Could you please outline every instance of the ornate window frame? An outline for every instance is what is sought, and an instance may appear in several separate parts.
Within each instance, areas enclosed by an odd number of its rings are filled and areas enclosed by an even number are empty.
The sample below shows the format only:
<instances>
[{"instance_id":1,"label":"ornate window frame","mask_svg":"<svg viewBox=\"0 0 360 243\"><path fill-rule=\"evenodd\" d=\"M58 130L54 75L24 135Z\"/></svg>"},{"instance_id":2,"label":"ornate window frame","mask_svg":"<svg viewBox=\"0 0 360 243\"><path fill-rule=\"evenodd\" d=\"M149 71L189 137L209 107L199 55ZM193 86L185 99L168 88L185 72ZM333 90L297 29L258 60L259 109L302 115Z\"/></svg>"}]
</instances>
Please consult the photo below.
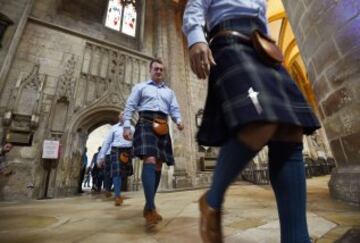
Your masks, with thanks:
<instances>
[{"instance_id":1,"label":"ornate window frame","mask_svg":"<svg viewBox=\"0 0 360 243\"><path fill-rule=\"evenodd\" d=\"M135 32L135 36L130 35L126 33L121 30L124 18L124 8L120 11L122 11L122 15L120 21L120 30L117 30L110 27L106 25L106 22L108 13L109 5L111 0L108 0L106 7L104 11L103 24L104 28L112 32L115 32L127 38L134 39L138 40L140 37L140 40L142 35L141 30L142 30L141 26L143 25L143 17L144 13L145 1L141 0L135 0L135 6L137 16L136 17ZM126 4L131 4L134 0L119 0L122 1Z\"/></svg>"}]
</instances>

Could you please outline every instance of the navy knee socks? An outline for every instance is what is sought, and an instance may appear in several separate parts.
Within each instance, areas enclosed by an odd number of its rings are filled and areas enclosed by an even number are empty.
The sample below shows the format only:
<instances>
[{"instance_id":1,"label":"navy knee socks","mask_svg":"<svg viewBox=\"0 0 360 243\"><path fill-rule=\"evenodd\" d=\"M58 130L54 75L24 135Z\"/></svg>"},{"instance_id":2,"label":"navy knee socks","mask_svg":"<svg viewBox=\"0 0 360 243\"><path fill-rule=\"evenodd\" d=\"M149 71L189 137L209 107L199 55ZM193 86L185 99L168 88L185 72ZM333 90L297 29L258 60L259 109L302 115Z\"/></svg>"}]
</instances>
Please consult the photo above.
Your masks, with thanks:
<instances>
[{"instance_id":1,"label":"navy knee socks","mask_svg":"<svg viewBox=\"0 0 360 243\"><path fill-rule=\"evenodd\" d=\"M268 144L269 148L269 169L270 179L276 198L280 223L281 233L281 242L284 243L310 243L306 218L306 189L305 170L302 152L303 147L301 143L277 142L271 142Z\"/></svg>"},{"instance_id":2,"label":"navy knee socks","mask_svg":"<svg viewBox=\"0 0 360 243\"><path fill-rule=\"evenodd\" d=\"M159 171L155 171L155 189L154 193L156 193L159 186L160 181L161 177L161 170Z\"/></svg>"},{"instance_id":3,"label":"navy knee socks","mask_svg":"<svg viewBox=\"0 0 360 243\"><path fill-rule=\"evenodd\" d=\"M121 191L121 176L115 176L112 178L113 180L114 187L115 197L120 197Z\"/></svg>"},{"instance_id":4,"label":"navy knee socks","mask_svg":"<svg viewBox=\"0 0 360 243\"><path fill-rule=\"evenodd\" d=\"M144 191L146 202L145 208L148 209L155 209L155 204L154 200L155 192L155 164L145 163L143 164L142 177L142 183Z\"/></svg>"},{"instance_id":5,"label":"navy knee socks","mask_svg":"<svg viewBox=\"0 0 360 243\"><path fill-rule=\"evenodd\" d=\"M212 185L207 195L207 201L210 207L217 209L221 209L221 207L226 190L229 186L236 178L240 172L252 158L256 155L257 151L256 152L250 149L245 145L235 139L230 139L221 149L217 161L216 167L214 172Z\"/></svg>"}]
</instances>

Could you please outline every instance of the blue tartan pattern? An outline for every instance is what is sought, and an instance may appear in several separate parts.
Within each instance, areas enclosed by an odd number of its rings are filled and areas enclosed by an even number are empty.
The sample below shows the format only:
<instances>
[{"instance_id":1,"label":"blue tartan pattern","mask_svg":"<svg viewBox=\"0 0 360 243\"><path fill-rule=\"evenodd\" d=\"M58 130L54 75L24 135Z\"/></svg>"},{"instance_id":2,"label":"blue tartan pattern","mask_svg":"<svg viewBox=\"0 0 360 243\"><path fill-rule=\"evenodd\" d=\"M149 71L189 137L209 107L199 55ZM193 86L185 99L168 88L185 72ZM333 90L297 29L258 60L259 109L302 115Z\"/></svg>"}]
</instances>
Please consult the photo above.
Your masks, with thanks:
<instances>
[{"instance_id":1,"label":"blue tartan pattern","mask_svg":"<svg viewBox=\"0 0 360 243\"><path fill-rule=\"evenodd\" d=\"M111 164L111 168L110 173L111 177L118 176L129 176L133 174L133 167L132 162L131 149L127 148L112 148L110 156ZM119 159L120 155L121 152L127 152L129 155L129 159L128 163L124 163Z\"/></svg>"},{"instance_id":2,"label":"blue tartan pattern","mask_svg":"<svg viewBox=\"0 0 360 243\"><path fill-rule=\"evenodd\" d=\"M133 142L134 150L134 155L142 159L145 156L153 156L163 162L166 162L169 166L174 164L174 159L173 155L171 139L169 134L162 136L157 136L153 131L152 127L152 123L148 121L142 121L140 118L137 124L136 124Z\"/></svg>"},{"instance_id":3,"label":"blue tartan pattern","mask_svg":"<svg viewBox=\"0 0 360 243\"><path fill-rule=\"evenodd\" d=\"M244 125L253 122L262 121L275 122L296 125L303 127L304 134L310 134L320 127L319 122L311 108L286 70L283 66L273 67L268 66L262 62L255 50L249 45L241 43L236 37L220 37L215 39L210 46L217 65L212 67L210 71L208 90L202 122L197 137L198 142L203 145L214 146L220 146L225 142ZM218 29L227 29L236 30L243 33L250 33L255 29L263 29L254 20L253 24L231 26L227 24ZM260 112L249 94L250 89L258 93L257 97L260 108Z\"/></svg>"},{"instance_id":4,"label":"blue tartan pattern","mask_svg":"<svg viewBox=\"0 0 360 243\"><path fill-rule=\"evenodd\" d=\"M104 176L107 177L111 177L111 162L110 155L106 155L105 157L105 161Z\"/></svg>"},{"instance_id":5,"label":"blue tartan pattern","mask_svg":"<svg viewBox=\"0 0 360 243\"><path fill-rule=\"evenodd\" d=\"M104 186L105 190L110 191L111 189L112 184L111 169L111 162L110 155L106 155L105 157L105 161L104 176Z\"/></svg>"}]
</instances>

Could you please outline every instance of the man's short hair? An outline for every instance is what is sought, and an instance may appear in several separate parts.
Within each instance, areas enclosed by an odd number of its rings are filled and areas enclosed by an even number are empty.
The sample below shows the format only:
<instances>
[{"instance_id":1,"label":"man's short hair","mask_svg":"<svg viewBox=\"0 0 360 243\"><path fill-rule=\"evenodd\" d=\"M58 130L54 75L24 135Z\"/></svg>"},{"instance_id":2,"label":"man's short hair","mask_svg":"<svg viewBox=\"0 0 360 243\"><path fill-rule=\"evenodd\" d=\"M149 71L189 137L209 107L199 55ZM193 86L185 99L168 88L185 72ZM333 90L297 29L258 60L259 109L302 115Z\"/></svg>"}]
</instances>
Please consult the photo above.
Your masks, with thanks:
<instances>
[{"instance_id":1,"label":"man's short hair","mask_svg":"<svg viewBox=\"0 0 360 243\"><path fill-rule=\"evenodd\" d=\"M150 70L151 70L153 63L158 63L164 65L162 60L159 58L156 58L152 59L149 65Z\"/></svg>"}]
</instances>

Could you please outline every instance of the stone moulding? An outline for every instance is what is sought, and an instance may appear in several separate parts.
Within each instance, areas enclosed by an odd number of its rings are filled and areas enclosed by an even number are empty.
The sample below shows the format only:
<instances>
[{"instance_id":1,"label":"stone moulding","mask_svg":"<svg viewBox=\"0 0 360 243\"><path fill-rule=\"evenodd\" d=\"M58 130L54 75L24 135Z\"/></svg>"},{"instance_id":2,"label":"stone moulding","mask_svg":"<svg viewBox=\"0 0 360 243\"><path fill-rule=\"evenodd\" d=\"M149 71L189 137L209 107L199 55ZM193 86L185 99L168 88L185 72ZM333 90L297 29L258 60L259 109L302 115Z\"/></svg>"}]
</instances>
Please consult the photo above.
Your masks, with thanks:
<instances>
[{"instance_id":1,"label":"stone moulding","mask_svg":"<svg viewBox=\"0 0 360 243\"><path fill-rule=\"evenodd\" d=\"M23 73L20 73L19 77L9 99L3 119L3 124L5 128L7 140L15 144L22 145L31 145L31 139L33 134L39 125L39 121L44 88L46 80L46 75L39 74L40 64L35 64L32 70L28 75L24 77Z\"/></svg>"}]
</instances>

